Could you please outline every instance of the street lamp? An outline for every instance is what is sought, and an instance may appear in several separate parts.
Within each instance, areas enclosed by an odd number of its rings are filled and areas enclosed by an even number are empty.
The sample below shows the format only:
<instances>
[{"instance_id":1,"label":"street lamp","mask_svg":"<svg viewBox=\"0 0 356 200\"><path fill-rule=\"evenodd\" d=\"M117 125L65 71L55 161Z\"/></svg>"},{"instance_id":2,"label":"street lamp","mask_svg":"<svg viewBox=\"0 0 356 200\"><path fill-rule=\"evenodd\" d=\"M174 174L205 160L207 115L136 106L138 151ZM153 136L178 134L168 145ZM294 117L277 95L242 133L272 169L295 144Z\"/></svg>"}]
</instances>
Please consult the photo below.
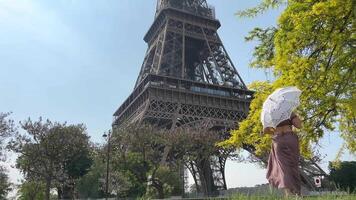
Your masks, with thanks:
<instances>
[{"instance_id":1,"label":"street lamp","mask_svg":"<svg viewBox=\"0 0 356 200\"><path fill-rule=\"evenodd\" d=\"M107 144L106 161L106 183L105 194L105 198L106 200L108 199L109 183L109 168L110 156L109 158L110 154L110 145L111 133L110 130L108 134L104 133L103 136L105 138L107 138Z\"/></svg>"}]
</instances>

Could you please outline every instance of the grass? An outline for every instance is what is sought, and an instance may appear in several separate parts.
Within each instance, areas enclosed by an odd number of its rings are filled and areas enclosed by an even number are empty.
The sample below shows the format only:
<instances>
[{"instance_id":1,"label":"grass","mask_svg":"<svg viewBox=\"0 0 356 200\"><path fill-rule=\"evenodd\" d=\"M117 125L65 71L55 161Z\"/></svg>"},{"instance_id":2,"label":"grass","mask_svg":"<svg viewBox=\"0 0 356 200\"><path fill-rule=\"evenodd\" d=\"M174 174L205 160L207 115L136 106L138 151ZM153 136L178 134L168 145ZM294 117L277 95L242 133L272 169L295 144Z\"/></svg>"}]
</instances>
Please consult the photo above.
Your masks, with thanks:
<instances>
[{"instance_id":1,"label":"grass","mask_svg":"<svg viewBox=\"0 0 356 200\"><path fill-rule=\"evenodd\" d=\"M356 195L340 195L326 194L328 195L312 196L306 196L302 198L300 197L290 196L292 197L287 198L279 196L274 196L272 195L268 196L264 196L246 195L237 195L230 198L232 200L297 200L301 199L306 200L356 200Z\"/></svg>"}]
</instances>

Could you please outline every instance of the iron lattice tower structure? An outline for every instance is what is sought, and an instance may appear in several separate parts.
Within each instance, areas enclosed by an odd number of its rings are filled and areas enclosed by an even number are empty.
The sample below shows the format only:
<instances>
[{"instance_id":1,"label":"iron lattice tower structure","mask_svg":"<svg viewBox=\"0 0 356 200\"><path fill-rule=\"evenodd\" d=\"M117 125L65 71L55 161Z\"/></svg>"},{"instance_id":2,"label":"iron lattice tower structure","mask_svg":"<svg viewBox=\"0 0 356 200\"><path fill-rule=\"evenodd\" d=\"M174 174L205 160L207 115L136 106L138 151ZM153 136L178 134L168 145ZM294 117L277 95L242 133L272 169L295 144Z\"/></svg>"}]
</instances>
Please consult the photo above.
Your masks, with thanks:
<instances>
[{"instance_id":1,"label":"iron lattice tower structure","mask_svg":"<svg viewBox=\"0 0 356 200\"><path fill-rule=\"evenodd\" d=\"M236 127L237 122L243 120L248 114L250 101L252 100L253 92L249 91L238 73L224 47L222 42L217 33L221 23L215 18L215 9L207 4L206 0L158 0L155 19L144 38L148 48L138 77L133 92L117 110L114 114L113 128L143 121L154 124L166 129L173 129L184 126L198 128L202 127L219 132ZM227 189L224 171L227 155L208 160L209 166L191 166L190 170L193 176L205 193L211 194L218 191ZM317 173L321 171L308 164L310 173ZM245 147L249 152L253 153L253 148ZM305 173L305 177L310 177L309 171ZM309 178L307 186L313 185Z\"/></svg>"}]
</instances>

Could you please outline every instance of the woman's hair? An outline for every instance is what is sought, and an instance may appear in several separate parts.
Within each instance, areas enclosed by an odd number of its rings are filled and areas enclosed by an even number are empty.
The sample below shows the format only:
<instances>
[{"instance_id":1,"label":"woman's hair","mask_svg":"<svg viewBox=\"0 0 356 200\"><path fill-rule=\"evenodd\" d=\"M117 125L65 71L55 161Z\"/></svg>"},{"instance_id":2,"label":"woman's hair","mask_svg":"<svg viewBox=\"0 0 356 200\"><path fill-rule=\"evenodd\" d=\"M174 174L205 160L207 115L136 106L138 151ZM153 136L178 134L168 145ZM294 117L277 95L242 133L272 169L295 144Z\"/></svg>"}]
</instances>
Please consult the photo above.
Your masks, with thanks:
<instances>
[{"instance_id":1,"label":"woman's hair","mask_svg":"<svg viewBox=\"0 0 356 200\"><path fill-rule=\"evenodd\" d=\"M290 118L290 120L292 120L297 117L299 117L293 112L292 111Z\"/></svg>"},{"instance_id":2,"label":"woman's hair","mask_svg":"<svg viewBox=\"0 0 356 200\"><path fill-rule=\"evenodd\" d=\"M271 127L267 127L263 129L263 133L265 134L269 134L273 135L275 131L275 128Z\"/></svg>"}]
</instances>

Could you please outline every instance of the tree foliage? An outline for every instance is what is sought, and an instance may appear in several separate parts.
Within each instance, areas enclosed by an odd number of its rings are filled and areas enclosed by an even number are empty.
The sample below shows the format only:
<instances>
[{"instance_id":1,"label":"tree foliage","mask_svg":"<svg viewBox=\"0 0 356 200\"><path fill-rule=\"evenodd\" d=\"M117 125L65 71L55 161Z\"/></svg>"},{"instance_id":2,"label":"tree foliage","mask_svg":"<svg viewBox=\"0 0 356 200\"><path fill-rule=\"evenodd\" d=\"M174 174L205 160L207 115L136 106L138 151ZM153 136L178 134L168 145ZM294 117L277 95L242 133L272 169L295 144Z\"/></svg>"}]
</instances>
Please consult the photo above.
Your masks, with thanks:
<instances>
[{"instance_id":1,"label":"tree foliage","mask_svg":"<svg viewBox=\"0 0 356 200\"><path fill-rule=\"evenodd\" d=\"M356 191L356 161L343 161L336 167L331 163L329 164L330 174L330 180L335 183L338 188L352 193L352 192Z\"/></svg>"},{"instance_id":2,"label":"tree foliage","mask_svg":"<svg viewBox=\"0 0 356 200\"><path fill-rule=\"evenodd\" d=\"M154 184L150 185L154 188L150 194L153 197L163 198L170 194L165 193L163 185L171 183L159 176L160 169L162 169L162 161L164 153L164 149L166 145L165 134L164 130L161 130L153 126L146 124L134 124L127 127L114 130L112 138L112 149L113 153L112 166L112 173L114 177L111 182L112 190L119 194L119 196L125 197L134 195L138 197L144 196L147 193L149 181ZM174 173L171 167L168 174L165 175ZM170 185L174 189L177 185Z\"/></svg>"},{"instance_id":3,"label":"tree foliage","mask_svg":"<svg viewBox=\"0 0 356 200\"><path fill-rule=\"evenodd\" d=\"M4 154L5 147L5 143L6 139L15 133L16 133L16 128L12 119L7 119L10 114L11 113L1 113L0 111L0 161L5 159Z\"/></svg>"},{"instance_id":4,"label":"tree foliage","mask_svg":"<svg viewBox=\"0 0 356 200\"><path fill-rule=\"evenodd\" d=\"M222 144L226 146L233 146L239 149L244 147L244 145L250 145L255 147L255 152L257 155L261 155L265 152L270 148L271 138L270 136L262 134L263 127L260 121L261 108L264 101L273 89L272 84L265 82L255 82L250 85L250 89L254 90L256 93L254 94L255 98L250 105L250 110L248 118L239 123L239 127L237 130L233 130L230 139L223 142Z\"/></svg>"},{"instance_id":5,"label":"tree foliage","mask_svg":"<svg viewBox=\"0 0 356 200\"><path fill-rule=\"evenodd\" d=\"M298 109L298 114L303 118L303 127L299 132L301 143L301 150L304 156L312 157L311 145L318 142L326 131L339 130L351 152L356 153L356 133L355 129L356 123L356 96L355 39L355 1L351 0L308 0L302 1L288 0L286 8L278 19L277 27L263 29L255 28L246 39L251 40L257 40L259 43L255 49L252 67L268 69L272 70L276 80L272 83L266 82L252 83L251 88L257 91L251 105L247 119L240 123L238 129L232 132L232 137L223 144L230 146L235 146L241 148L243 143L254 146L257 153L261 154L269 148L270 136L261 134L262 128L259 118L263 102L272 91L280 87L291 86L296 86L303 91L301 98L301 105ZM270 1L264 1L266 8L272 5Z\"/></svg>"},{"instance_id":6,"label":"tree foliage","mask_svg":"<svg viewBox=\"0 0 356 200\"><path fill-rule=\"evenodd\" d=\"M258 6L248 9L237 12L236 14L241 17L256 17L257 15L262 13L270 9L271 8L276 8L283 4L287 2L287 0L262 0L262 1Z\"/></svg>"},{"instance_id":7,"label":"tree foliage","mask_svg":"<svg viewBox=\"0 0 356 200\"><path fill-rule=\"evenodd\" d=\"M214 145L226 139L223 134L217 134L215 130L213 131L203 128L198 129L188 128L180 128L169 130L146 124L132 124L125 128L114 129L111 141L112 153L110 171L110 190L112 194L116 194L120 197L139 197L144 196L148 198L164 198L173 195L180 195L183 189L182 170L183 166L189 169L195 176L196 184L199 183L198 191L203 193L211 190L213 186L208 184L212 182L213 174L207 173L207 168L211 167L212 159L219 159L214 161L223 169L226 163L227 158L233 157L234 148L227 149Z\"/></svg>"},{"instance_id":8,"label":"tree foliage","mask_svg":"<svg viewBox=\"0 0 356 200\"><path fill-rule=\"evenodd\" d=\"M0 111L0 161L4 161L5 159L5 142L8 138L9 137L15 133L16 133L16 128L12 119L7 119L10 114L11 113L1 113ZM0 165L0 200L5 199L7 195L11 190L11 184L5 168Z\"/></svg>"},{"instance_id":9,"label":"tree foliage","mask_svg":"<svg viewBox=\"0 0 356 200\"><path fill-rule=\"evenodd\" d=\"M174 134L168 135L168 140L171 147L171 155L174 157L179 158L179 160L190 172L193 176L195 187L198 193L203 193L210 196L209 192L213 190L213 175L210 170L213 162L215 164L216 169L220 170L221 175L224 176L225 174L224 170L227 159L234 159L238 158L238 154L235 152L236 148L223 148L215 144L224 141L227 137L226 130L209 130L209 122L207 121L205 125L204 121L202 127L195 128L189 127L190 128L185 127L175 130Z\"/></svg>"},{"instance_id":10,"label":"tree foliage","mask_svg":"<svg viewBox=\"0 0 356 200\"><path fill-rule=\"evenodd\" d=\"M20 123L22 128L27 132L24 134L19 134L9 142L9 148L19 155L16 162L16 167L22 171L27 180L39 181L45 183L46 188L45 192L47 200L50 198L50 189L54 187L58 188L59 197L67 188L73 188L73 184L75 180L87 173L87 171L91 164L91 161L89 157L89 138L86 133L86 128L82 125L68 125L55 122L54 123L48 120L44 121L41 119L35 121L29 120Z\"/></svg>"},{"instance_id":11,"label":"tree foliage","mask_svg":"<svg viewBox=\"0 0 356 200\"><path fill-rule=\"evenodd\" d=\"M6 172L5 168L4 168L0 166L0 200L6 199L7 194L11 191L11 183L9 181L8 174L7 176Z\"/></svg>"},{"instance_id":12,"label":"tree foliage","mask_svg":"<svg viewBox=\"0 0 356 200\"><path fill-rule=\"evenodd\" d=\"M180 183L181 177L179 177L178 169L175 169L178 171L172 171L172 167L168 167L167 165L161 165L156 168L151 173L150 171L151 177L145 196L146 197L151 197L153 198L159 196L168 197L173 194L174 194L174 190L176 190L180 187Z\"/></svg>"},{"instance_id":13,"label":"tree foliage","mask_svg":"<svg viewBox=\"0 0 356 200\"><path fill-rule=\"evenodd\" d=\"M18 191L19 199L22 200L35 200L44 199L45 197L45 184L42 182L30 181L26 181L21 184L19 189Z\"/></svg>"},{"instance_id":14,"label":"tree foliage","mask_svg":"<svg viewBox=\"0 0 356 200\"><path fill-rule=\"evenodd\" d=\"M90 156L92 158L93 162L88 172L83 176L79 178L76 182L76 190L78 193L78 198L83 199L89 199L87 198L94 199L101 198L105 196L104 194L105 188L104 184L105 184L104 180L106 171L104 159L103 150L101 147L97 146L93 146L91 149Z\"/></svg>"}]
</instances>

